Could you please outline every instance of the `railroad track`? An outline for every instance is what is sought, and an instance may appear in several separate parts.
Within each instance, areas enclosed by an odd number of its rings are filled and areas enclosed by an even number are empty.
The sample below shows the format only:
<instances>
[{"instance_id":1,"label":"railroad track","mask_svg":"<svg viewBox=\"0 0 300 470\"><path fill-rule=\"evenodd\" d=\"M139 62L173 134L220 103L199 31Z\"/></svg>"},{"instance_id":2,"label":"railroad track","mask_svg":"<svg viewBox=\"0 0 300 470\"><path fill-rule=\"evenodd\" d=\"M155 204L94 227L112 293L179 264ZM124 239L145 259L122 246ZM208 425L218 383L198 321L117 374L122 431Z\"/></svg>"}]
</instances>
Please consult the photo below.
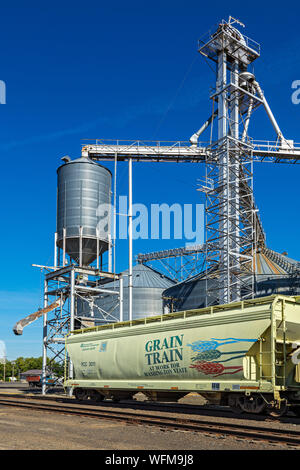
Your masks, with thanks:
<instances>
[{"instance_id":1,"label":"railroad track","mask_svg":"<svg viewBox=\"0 0 300 470\"><path fill-rule=\"evenodd\" d=\"M300 422L299 417L293 416L273 417L271 416L267 417L260 414L253 414L244 412L243 414L235 414L228 406L212 405L207 404L203 405L195 404L172 402L152 402L147 400L143 401L133 399L131 400L122 400L122 402L107 401L103 401L96 403L91 400L77 401L74 397L72 398L65 395L60 396L43 395L39 394L33 395L27 395L0 393L0 397L6 397L30 399L41 401L51 401L69 404L75 404L100 407L102 408L123 409L133 408L137 410L142 409L149 411L153 410L159 412L186 414L192 414L199 415L199 413L206 416L229 417L237 419L253 421L274 422L274 420L282 422L290 422L299 426Z\"/></svg>"},{"instance_id":2,"label":"railroad track","mask_svg":"<svg viewBox=\"0 0 300 470\"><path fill-rule=\"evenodd\" d=\"M109 408L124 408L135 407L136 409L140 408L144 408L148 410L159 411L164 411L194 414L201 412L208 414L218 414L223 413L232 415L232 411L227 407L193 404L170 402L152 402L147 400L143 401L137 400L125 400L121 402L103 401L96 403L90 400L86 400L79 402L74 398L70 398L66 396L60 396L43 395L39 394L35 395L22 395L18 394L0 393L0 397L7 398L5 397L28 399L47 401L52 401L65 403L85 405ZM254 415L249 415L251 419L255 419Z\"/></svg>"},{"instance_id":3,"label":"railroad track","mask_svg":"<svg viewBox=\"0 0 300 470\"><path fill-rule=\"evenodd\" d=\"M82 405L72 404L44 403L29 399L5 397L0 397L0 405L14 407L31 409L39 411L60 413L111 420L133 425L154 426L166 430L186 431L224 437L229 436L250 441L265 441L271 443L277 443L288 445L295 447L300 447L300 431L294 430L289 430L252 425L241 424L200 419L183 418L178 416L158 415L159 416L138 412L118 411L92 408Z\"/></svg>"}]
</instances>

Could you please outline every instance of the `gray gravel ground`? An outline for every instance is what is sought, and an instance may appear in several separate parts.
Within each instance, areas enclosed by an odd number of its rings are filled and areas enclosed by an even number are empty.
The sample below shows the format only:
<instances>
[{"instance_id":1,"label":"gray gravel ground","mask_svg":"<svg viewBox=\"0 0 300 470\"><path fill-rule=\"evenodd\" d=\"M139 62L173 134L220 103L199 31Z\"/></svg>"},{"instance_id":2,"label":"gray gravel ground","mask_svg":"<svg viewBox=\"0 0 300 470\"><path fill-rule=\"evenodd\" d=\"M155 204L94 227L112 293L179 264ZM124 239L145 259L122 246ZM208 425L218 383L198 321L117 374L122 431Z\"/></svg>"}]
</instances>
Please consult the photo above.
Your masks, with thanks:
<instances>
[{"instance_id":1,"label":"gray gravel ground","mask_svg":"<svg viewBox=\"0 0 300 470\"><path fill-rule=\"evenodd\" d=\"M94 418L48 413L43 411L12 408L0 405L0 450L121 450L287 450L296 448L290 446L238 439L233 437L215 436L207 434L180 431L162 430L152 427L123 424L100 418ZM223 422L230 421L234 423L287 429L300 430L300 420L292 416L283 418L279 421L275 421L268 418L250 417L246 419L241 416L237 417L228 412L218 417L218 421ZM28 384L1 384L0 393L23 393L28 390ZM197 394L189 394L179 402L196 405L203 405L206 401ZM217 419L213 416L205 415L205 413L189 415L184 413L182 418L204 419L208 422ZM143 408L142 412L154 415L159 415L161 411L153 411ZM145 397L140 393L135 396L139 401L143 401ZM127 411L139 413L140 409L131 407ZM107 403L106 412L110 409L109 403Z\"/></svg>"},{"instance_id":2,"label":"gray gravel ground","mask_svg":"<svg viewBox=\"0 0 300 470\"><path fill-rule=\"evenodd\" d=\"M209 450L276 450L290 448L282 445L263 443L227 438L214 437L202 434L178 431L164 431L151 427L127 425L100 419L54 414L37 411L0 406L0 450L26 450L30 449L41 450L80 450Z\"/></svg>"}]
</instances>

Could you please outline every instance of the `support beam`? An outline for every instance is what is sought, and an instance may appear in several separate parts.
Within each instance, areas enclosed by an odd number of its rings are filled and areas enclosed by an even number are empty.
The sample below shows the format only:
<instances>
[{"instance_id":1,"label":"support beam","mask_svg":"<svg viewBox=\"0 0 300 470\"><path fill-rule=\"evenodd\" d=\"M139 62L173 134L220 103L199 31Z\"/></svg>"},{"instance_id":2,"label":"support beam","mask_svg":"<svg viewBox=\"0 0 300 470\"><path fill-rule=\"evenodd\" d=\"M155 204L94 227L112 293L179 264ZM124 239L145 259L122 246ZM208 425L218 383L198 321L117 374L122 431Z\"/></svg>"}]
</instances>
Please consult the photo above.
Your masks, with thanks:
<instances>
[{"instance_id":1,"label":"support beam","mask_svg":"<svg viewBox=\"0 0 300 470\"><path fill-rule=\"evenodd\" d=\"M124 277L120 276L119 283L119 301L120 309L119 307L120 317L120 322L124 321L123 320L123 316L124 298L124 287L123 278Z\"/></svg>"},{"instance_id":2,"label":"support beam","mask_svg":"<svg viewBox=\"0 0 300 470\"><path fill-rule=\"evenodd\" d=\"M45 313L43 317L43 344L42 375L42 394L45 395L46 393L46 380L47 358L47 313ZM47 293L48 289L48 283L46 279L44 282L44 308L47 308L48 302L48 297Z\"/></svg>"},{"instance_id":3,"label":"support beam","mask_svg":"<svg viewBox=\"0 0 300 470\"><path fill-rule=\"evenodd\" d=\"M129 260L128 275L128 305L129 321L133 320L132 319L132 299L133 301L132 294L133 285L132 276L133 252L132 239L132 159L129 159L128 164L128 195L129 193L128 200L128 230L129 252L129 257L128 262Z\"/></svg>"}]
</instances>

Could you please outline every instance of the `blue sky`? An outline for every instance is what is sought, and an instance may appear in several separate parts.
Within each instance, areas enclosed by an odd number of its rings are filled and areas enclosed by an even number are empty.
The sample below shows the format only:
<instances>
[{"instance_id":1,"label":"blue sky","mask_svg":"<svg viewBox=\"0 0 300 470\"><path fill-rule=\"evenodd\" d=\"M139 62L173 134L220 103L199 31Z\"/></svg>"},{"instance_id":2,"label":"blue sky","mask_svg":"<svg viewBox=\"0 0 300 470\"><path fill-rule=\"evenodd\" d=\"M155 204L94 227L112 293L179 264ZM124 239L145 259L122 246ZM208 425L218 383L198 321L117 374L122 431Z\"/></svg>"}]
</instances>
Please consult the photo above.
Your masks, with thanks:
<instances>
[{"instance_id":1,"label":"blue sky","mask_svg":"<svg viewBox=\"0 0 300 470\"><path fill-rule=\"evenodd\" d=\"M1 6L1 56L0 79L5 81L7 89L7 104L0 106L0 147L2 167L1 191L2 215L1 246L2 262L0 296L0 340L6 341L8 358L41 354L41 322L31 325L19 339L12 334L12 327L17 320L41 306L41 272L30 265L52 263L56 210L56 170L63 155L79 156L83 139L107 138L132 139L187 140L210 114L211 104L208 98L209 87L214 84L214 76L207 64L197 52L197 39L218 21L231 15L246 23L245 34L261 44L261 58L255 62L255 73L286 137L300 142L300 107L291 103L291 83L300 78L300 45L299 22L300 6L295 2L286 2L279 10L273 3L253 1L250 8L246 2L214 2L212 6L198 1L104 2L86 0L84 4L65 1L47 3L18 1ZM300 260L298 218L300 167L287 165L255 164L255 196L267 236L269 248L288 252L290 256ZM139 202L195 203L204 201L196 190L197 179L203 175L203 167L192 165L134 164L134 201ZM249 133L257 139L274 139L274 132L263 111L259 109ZM137 241L134 246L134 253L165 248L167 243ZM127 194L127 167L119 165L119 194ZM118 249L118 270L126 269L126 250L121 243Z\"/></svg>"}]
</instances>

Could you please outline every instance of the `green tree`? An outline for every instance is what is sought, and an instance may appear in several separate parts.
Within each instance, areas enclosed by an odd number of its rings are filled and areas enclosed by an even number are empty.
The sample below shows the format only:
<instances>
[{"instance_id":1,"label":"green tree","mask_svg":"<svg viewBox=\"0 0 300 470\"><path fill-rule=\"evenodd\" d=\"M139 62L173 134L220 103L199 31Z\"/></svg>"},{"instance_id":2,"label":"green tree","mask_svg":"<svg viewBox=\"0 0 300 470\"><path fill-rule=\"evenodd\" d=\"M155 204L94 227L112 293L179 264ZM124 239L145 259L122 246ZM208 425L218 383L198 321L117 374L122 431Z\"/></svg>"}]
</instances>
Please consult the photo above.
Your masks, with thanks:
<instances>
[{"instance_id":1,"label":"green tree","mask_svg":"<svg viewBox=\"0 0 300 470\"><path fill-rule=\"evenodd\" d=\"M23 358L25 357L18 357L14 362L14 366L11 361L7 361L5 365L5 372L6 380L7 382L12 375L14 369L14 376L19 378L20 373L25 372L28 370L37 369L42 369L42 357L35 358L33 357ZM59 377L64 376L64 365L50 360L48 357L47 360L48 370L52 373ZM0 380L3 380L4 374L4 364L0 364Z\"/></svg>"}]
</instances>

